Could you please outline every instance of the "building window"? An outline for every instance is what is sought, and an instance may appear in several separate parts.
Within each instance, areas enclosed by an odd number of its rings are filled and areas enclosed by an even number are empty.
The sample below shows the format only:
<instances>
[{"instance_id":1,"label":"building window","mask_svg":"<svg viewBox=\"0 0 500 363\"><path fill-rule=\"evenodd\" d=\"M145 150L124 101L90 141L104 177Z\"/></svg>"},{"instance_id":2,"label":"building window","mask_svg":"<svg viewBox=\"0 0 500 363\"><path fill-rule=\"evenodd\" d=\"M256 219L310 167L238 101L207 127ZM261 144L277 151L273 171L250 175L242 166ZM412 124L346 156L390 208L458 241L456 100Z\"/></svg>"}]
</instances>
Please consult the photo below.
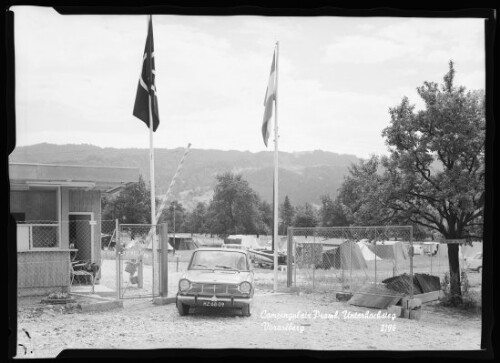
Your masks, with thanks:
<instances>
[{"instance_id":1,"label":"building window","mask_svg":"<svg viewBox=\"0 0 500 363\"><path fill-rule=\"evenodd\" d=\"M28 190L18 191L11 191L10 197L11 205L11 213L17 223L17 245L19 251L33 249L60 248L60 226L58 214L58 192L56 188L52 187L33 187Z\"/></svg>"}]
</instances>

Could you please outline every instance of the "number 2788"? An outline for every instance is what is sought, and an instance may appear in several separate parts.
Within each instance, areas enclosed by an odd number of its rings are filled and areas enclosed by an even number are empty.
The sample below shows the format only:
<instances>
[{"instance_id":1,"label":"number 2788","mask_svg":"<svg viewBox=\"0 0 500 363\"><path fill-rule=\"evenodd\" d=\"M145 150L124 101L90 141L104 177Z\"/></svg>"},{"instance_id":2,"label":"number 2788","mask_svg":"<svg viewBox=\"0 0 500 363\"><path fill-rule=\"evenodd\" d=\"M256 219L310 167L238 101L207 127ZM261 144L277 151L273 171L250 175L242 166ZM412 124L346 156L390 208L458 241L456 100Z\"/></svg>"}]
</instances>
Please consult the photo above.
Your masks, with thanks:
<instances>
[{"instance_id":1,"label":"number 2788","mask_svg":"<svg viewBox=\"0 0 500 363\"><path fill-rule=\"evenodd\" d=\"M396 325L392 324L383 324L382 323L380 332L395 332L396 328Z\"/></svg>"}]
</instances>

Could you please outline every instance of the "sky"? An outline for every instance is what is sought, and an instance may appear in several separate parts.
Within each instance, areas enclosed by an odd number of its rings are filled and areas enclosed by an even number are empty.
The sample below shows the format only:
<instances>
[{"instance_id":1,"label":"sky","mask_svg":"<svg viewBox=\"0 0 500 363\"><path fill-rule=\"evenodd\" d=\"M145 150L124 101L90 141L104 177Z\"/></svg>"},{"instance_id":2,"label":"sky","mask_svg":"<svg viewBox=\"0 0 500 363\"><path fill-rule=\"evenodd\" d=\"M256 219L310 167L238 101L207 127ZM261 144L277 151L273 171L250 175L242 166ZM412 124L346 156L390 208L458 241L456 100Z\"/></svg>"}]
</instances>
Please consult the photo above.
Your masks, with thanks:
<instances>
[{"instance_id":1,"label":"sky","mask_svg":"<svg viewBox=\"0 0 500 363\"><path fill-rule=\"evenodd\" d=\"M258 152L274 150L272 134L267 149L261 135L265 96L275 43L279 40L278 85L278 106L279 150L290 152L321 150L363 157L388 153L382 131L390 123L389 108L397 106L405 95L420 110L423 105L415 89L426 81L441 83L451 58L455 63L456 83L470 89L485 89L484 19L470 18L320 17L198 16L153 15L156 79L160 124L154 135L154 147L159 148L185 148L189 142L193 148ZM69 144L91 144L103 147L128 148L149 148L149 133L146 125L132 114L147 33L147 15L61 15L49 7L16 6L11 8L15 15L16 138L18 147L40 143Z\"/></svg>"}]
</instances>

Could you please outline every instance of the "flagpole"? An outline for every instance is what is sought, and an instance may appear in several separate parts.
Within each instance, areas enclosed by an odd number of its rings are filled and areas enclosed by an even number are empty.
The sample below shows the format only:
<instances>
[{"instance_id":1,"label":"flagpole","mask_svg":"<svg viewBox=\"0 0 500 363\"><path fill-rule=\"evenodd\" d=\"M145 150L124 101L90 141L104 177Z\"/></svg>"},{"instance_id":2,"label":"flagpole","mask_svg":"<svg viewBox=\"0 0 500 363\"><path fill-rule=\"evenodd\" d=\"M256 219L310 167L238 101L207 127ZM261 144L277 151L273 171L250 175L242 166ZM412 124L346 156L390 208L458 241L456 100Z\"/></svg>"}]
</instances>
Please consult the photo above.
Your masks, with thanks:
<instances>
[{"instance_id":1,"label":"flagpole","mask_svg":"<svg viewBox=\"0 0 500 363\"><path fill-rule=\"evenodd\" d=\"M153 119L152 110L151 93L151 89L148 90L149 116L149 129L150 159L150 185L151 207L151 224L156 224L156 217L155 194L155 188L154 157L153 134ZM149 47L150 51L149 62L150 62L149 69L150 73L149 77L151 83L152 81L152 59L153 55L151 51L152 47L152 37L149 37ZM149 21L153 22L152 21L152 15L149 15L148 24L148 30L149 28Z\"/></svg>"},{"instance_id":2,"label":"flagpole","mask_svg":"<svg viewBox=\"0 0 500 363\"><path fill-rule=\"evenodd\" d=\"M273 229L273 245L274 259L273 263L274 269L274 284L273 289L275 293L277 290L278 268L278 136L279 138L278 131L278 75L279 53L279 40L276 43L276 54L275 97L275 111L274 134L274 142L275 146L274 155L274 177L273 194L274 198L273 205L273 209L274 215L273 220L274 224Z\"/></svg>"}]
</instances>

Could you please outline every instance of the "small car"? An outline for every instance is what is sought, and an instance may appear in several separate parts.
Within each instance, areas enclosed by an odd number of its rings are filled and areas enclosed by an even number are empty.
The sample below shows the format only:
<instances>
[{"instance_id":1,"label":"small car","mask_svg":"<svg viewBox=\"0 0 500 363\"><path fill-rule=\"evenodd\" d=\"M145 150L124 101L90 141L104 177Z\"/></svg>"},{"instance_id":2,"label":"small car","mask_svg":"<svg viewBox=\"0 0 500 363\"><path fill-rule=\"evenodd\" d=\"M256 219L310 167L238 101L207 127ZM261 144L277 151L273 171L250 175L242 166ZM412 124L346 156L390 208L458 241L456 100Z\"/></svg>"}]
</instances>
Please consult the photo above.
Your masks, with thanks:
<instances>
[{"instance_id":1,"label":"small car","mask_svg":"<svg viewBox=\"0 0 500 363\"><path fill-rule=\"evenodd\" d=\"M235 249L242 250L246 249L245 247L239 244L224 244L220 247L226 249Z\"/></svg>"},{"instance_id":2,"label":"small car","mask_svg":"<svg viewBox=\"0 0 500 363\"><path fill-rule=\"evenodd\" d=\"M254 292L254 274L249 255L246 250L212 248L199 248L193 252L187 270L181 277L178 284L178 291L176 297L176 304L179 314L183 316L188 314L190 307L205 307L217 309L231 308L240 310L243 316L250 316Z\"/></svg>"},{"instance_id":3,"label":"small car","mask_svg":"<svg viewBox=\"0 0 500 363\"><path fill-rule=\"evenodd\" d=\"M482 270L482 252L478 252L470 258L465 258L466 265L468 270L476 271L480 273Z\"/></svg>"}]
</instances>

